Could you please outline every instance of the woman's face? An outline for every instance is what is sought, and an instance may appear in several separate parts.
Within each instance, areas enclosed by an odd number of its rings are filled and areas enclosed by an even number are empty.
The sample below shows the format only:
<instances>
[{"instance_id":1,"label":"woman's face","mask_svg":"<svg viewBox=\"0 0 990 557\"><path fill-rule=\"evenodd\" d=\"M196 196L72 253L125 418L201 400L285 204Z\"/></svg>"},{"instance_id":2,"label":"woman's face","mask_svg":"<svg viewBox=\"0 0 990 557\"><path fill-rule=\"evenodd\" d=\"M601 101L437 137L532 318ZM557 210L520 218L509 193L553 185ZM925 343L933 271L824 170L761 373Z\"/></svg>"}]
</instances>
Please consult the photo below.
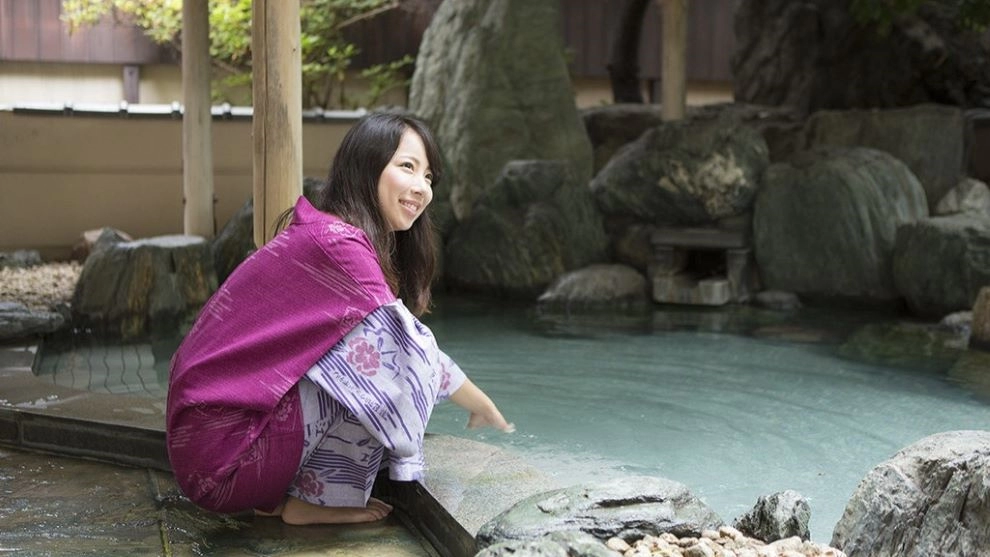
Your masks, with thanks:
<instances>
[{"instance_id":1,"label":"woman's face","mask_svg":"<svg viewBox=\"0 0 990 557\"><path fill-rule=\"evenodd\" d=\"M407 129L403 134L397 149L381 174L378 185L379 208L390 230L394 232L408 230L432 200L432 175L422 139L413 130Z\"/></svg>"}]
</instances>

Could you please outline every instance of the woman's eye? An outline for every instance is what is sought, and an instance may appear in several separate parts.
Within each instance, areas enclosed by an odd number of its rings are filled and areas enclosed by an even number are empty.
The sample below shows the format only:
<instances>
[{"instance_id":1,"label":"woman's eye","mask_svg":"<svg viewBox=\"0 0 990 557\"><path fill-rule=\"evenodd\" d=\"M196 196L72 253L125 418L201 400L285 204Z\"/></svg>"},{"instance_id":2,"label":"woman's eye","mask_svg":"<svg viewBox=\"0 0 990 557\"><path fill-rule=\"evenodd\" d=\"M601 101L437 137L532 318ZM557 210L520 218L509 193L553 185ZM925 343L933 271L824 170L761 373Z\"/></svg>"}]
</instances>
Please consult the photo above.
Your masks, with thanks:
<instances>
[{"instance_id":1,"label":"woman's eye","mask_svg":"<svg viewBox=\"0 0 990 557\"><path fill-rule=\"evenodd\" d=\"M413 164L410 162L404 162L399 165L405 168L412 169L413 169Z\"/></svg>"},{"instance_id":2,"label":"woman's eye","mask_svg":"<svg viewBox=\"0 0 990 557\"><path fill-rule=\"evenodd\" d=\"M427 181L429 181L432 185L433 178L433 174L431 173L427 173L425 177Z\"/></svg>"}]
</instances>

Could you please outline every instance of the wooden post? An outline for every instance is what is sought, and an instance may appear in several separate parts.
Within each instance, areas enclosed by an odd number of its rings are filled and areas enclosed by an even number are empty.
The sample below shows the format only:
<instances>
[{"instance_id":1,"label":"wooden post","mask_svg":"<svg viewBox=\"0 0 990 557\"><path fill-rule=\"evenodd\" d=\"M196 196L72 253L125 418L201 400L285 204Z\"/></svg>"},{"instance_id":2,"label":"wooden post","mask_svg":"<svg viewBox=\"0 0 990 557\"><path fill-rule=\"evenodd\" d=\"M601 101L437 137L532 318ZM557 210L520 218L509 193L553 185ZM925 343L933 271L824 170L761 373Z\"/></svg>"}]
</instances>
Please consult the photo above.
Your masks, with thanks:
<instances>
[{"instance_id":1,"label":"wooden post","mask_svg":"<svg viewBox=\"0 0 990 557\"><path fill-rule=\"evenodd\" d=\"M210 68L211 61L209 49L209 16L207 0L184 0L182 10L182 81L184 109L183 114L183 158L184 234L211 238L215 235L214 198L211 121Z\"/></svg>"},{"instance_id":2,"label":"wooden post","mask_svg":"<svg viewBox=\"0 0 990 557\"><path fill-rule=\"evenodd\" d=\"M662 29L661 112L662 119L666 121L683 119L685 115L686 101L686 60L687 38L687 10L688 0L657 0L662 10Z\"/></svg>"},{"instance_id":3,"label":"wooden post","mask_svg":"<svg viewBox=\"0 0 990 557\"><path fill-rule=\"evenodd\" d=\"M254 149L253 156L254 237L256 245L260 247L273 237L273 226L279 214L293 206L302 192L302 101L299 0L254 0L252 8L253 122Z\"/></svg>"}]
</instances>

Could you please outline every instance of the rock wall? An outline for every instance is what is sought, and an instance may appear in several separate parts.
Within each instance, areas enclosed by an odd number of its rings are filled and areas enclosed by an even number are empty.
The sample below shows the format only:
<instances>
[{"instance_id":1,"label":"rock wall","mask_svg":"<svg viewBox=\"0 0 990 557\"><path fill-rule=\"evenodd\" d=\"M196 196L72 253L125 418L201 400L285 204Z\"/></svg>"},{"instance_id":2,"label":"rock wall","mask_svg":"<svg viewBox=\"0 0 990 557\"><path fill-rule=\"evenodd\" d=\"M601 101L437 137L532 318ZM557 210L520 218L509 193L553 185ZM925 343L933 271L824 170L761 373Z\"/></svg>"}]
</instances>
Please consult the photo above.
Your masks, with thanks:
<instances>
[{"instance_id":1,"label":"rock wall","mask_svg":"<svg viewBox=\"0 0 990 557\"><path fill-rule=\"evenodd\" d=\"M868 147L884 151L896 157L910 168L925 190L929 208L932 212L942 198L957 185L965 170L967 123L961 110L952 106L920 105L907 108L877 111L851 110L818 112L810 116L805 125L804 140L806 148L834 146L843 147Z\"/></svg>"},{"instance_id":2,"label":"rock wall","mask_svg":"<svg viewBox=\"0 0 990 557\"><path fill-rule=\"evenodd\" d=\"M916 15L895 18L886 37L873 26L858 24L849 12L848 3L831 0L741 0L735 12L736 52L732 61L735 100L775 106L788 105L807 113L823 109L876 108L901 107L930 102L965 107L985 107L990 105L990 47L982 34L961 28L955 20L953 2L924 2Z\"/></svg>"},{"instance_id":3,"label":"rock wall","mask_svg":"<svg viewBox=\"0 0 990 557\"><path fill-rule=\"evenodd\" d=\"M575 177L572 167L560 161L513 161L507 164L493 186L479 198L473 213L455 229L445 251L444 262L446 283L468 290L479 291L489 294L535 297L557 277L566 272L604 259L607 242L600 217L584 181Z\"/></svg>"},{"instance_id":4,"label":"rock wall","mask_svg":"<svg viewBox=\"0 0 990 557\"><path fill-rule=\"evenodd\" d=\"M905 165L887 153L863 148L848 149L824 149L805 152L785 163L771 164L756 200L753 226L755 254L765 286L770 289L790 291L809 296L868 301L894 301L900 296L895 287L892 264L897 226L928 216L927 205L921 185Z\"/></svg>"},{"instance_id":5,"label":"rock wall","mask_svg":"<svg viewBox=\"0 0 990 557\"><path fill-rule=\"evenodd\" d=\"M470 215L475 199L492 186L507 161L523 159L564 160L573 166L578 181L590 179L593 160L591 146L575 104L559 27L558 1L554 0L448 0L439 7L424 35L410 89L409 109L430 123L445 154L450 172L435 193L434 217L443 232L447 231L455 218L460 221Z\"/></svg>"},{"instance_id":6,"label":"rock wall","mask_svg":"<svg viewBox=\"0 0 990 557\"><path fill-rule=\"evenodd\" d=\"M892 263L896 288L904 297L913 313L922 316L939 318L951 312L971 309L981 288L990 284L990 219L965 213L950 216L929 218L898 227Z\"/></svg>"}]
</instances>

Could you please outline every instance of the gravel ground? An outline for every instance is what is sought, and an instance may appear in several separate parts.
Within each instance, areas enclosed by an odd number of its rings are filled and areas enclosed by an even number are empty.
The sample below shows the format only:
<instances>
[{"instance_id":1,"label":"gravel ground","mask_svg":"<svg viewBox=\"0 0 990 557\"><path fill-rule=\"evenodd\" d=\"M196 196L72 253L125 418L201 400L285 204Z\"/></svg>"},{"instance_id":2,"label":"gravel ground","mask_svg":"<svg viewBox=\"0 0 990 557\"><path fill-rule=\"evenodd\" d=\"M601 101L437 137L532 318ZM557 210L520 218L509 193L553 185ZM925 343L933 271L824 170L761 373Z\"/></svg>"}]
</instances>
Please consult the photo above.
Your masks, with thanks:
<instances>
[{"instance_id":1,"label":"gravel ground","mask_svg":"<svg viewBox=\"0 0 990 557\"><path fill-rule=\"evenodd\" d=\"M32 310L50 310L60 303L68 303L71 299L82 268L79 262L66 262L64 263L47 263L24 268L0 268L0 301L20 302Z\"/></svg>"}]
</instances>

